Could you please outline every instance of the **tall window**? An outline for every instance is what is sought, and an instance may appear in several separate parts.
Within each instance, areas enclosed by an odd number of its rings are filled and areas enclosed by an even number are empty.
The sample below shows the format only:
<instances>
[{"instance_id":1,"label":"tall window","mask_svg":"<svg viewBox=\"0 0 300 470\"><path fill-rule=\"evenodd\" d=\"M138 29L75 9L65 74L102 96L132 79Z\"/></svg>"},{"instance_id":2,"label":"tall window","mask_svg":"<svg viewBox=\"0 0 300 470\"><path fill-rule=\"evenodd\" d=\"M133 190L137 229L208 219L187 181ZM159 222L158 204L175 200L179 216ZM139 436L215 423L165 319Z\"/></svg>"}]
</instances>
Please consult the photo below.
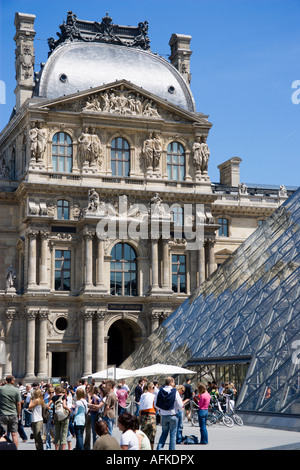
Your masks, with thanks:
<instances>
[{"instance_id":1,"label":"tall window","mask_svg":"<svg viewBox=\"0 0 300 470\"><path fill-rule=\"evenodd\" d=\"M173 142L168 145L167 154L167 171L169 180L176 180L183 181L185 176L185 154L183 146L177 142Z\"/></svg>"},{"instance_id":2,"label":"tall window","mask_svg":"<svg viewBox=\"0 0 300 470\"><path fill-rule=\"evenodd\" d=\"M180 293L186 293L186 256L184 255L172 255L172 288L173 292Z\"/></svg>"},{"instance_id":3,"label":"tall window","mask_svg":"<svg viewBox=\"0 0 300 470\"><path fill-rule=\"evenodd\" d=\"M125 139L121 138L116 138L112 141L111 150L111 168L113 176L118 176L125 177L129 176L130 168L130 148L128 143Z\"/></svg>"},{"instance_id":4,"label":"tall window","mask_svg":"<svg viewBox=\"0 0 300 470\"><path fill-rule=\"evenodd\" d=\"M71 254L70 250L55 250L55 291L71 291Z\"/></svg>"},{"instance_id":5,"label":"tall window","mask_svg":"<svg viewBox=\"0 0 300 470\"><path fill-rule=\"evenodd\" d=\"M177 206L177 205L173 207L172 208L172 213L171 211L172 216L172 220L175 226L183 226L184 224L184 214L183 209L181 206Z\"/></svg>"},{"instance_id":6,"label":"tall window","mask_svg":"<svg viewBox=\"0 0 300 470\"><path fill-rule=\"evenodd\" d=\"M53 136L52 147L52 164L54 172L65 172L69 173L72 171L73 151L72 139L68 134L61 132L58 133Z\"/></svg>"},{"instance_id":7,"label":"tall window","mask_svg":"<svg viewBox=\"0 0 300 470\"><path fill-rule=\"evenodd\" d=\"M137 265L136 254L134 250L129 244L120 243L115 245L111 253L110 289L110 293L114 295L137 296Z\"/></svg>"},{"instance_id":8,"label":"tall window","mask_svg":"<svg viewBox=\"0 0 300 470\"><path fill-rule=\"evenodd\" d=\"M224 218L218 218L218 225L220 225L219 232L219 236L223 236L228 237L228 219Z\"/></svg>"},{"instance_id":9,"label":"tall window","mask_svg":"<svg viewBox=\"0 0 300 470\"><path fill-rule=\"evenodd\" d=\"M58 200L57 205L57 219L60 220L69 220L69 201L65 200Z\"/></svg>"}]
</instances>

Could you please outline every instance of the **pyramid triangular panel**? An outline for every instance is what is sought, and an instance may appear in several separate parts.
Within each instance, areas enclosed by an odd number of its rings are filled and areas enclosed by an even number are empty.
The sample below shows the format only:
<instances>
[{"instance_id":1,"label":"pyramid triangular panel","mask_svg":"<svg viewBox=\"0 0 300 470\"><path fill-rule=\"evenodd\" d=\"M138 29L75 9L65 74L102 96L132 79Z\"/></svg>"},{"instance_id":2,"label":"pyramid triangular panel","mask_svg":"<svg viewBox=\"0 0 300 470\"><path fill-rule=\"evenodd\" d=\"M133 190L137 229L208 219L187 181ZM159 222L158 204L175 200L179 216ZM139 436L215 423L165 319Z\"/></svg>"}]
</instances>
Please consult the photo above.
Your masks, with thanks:
<instances>
[{"instance_id":1,"label":"pyramid triangular panel","mask_svg":"<svg viewBox=\"0 0 300 470\"><path fill-rule=\"evenodd\" d=\"M248 357L250 364L238 398L237 408L244 411L260 411L277 413L300 414L300 273L300 188L221 265L217 271L208 279L154 332L143 346L135 351L122 366L126 368L136 368L158 362L173 363L182 366L217 362L229 358L233 361ZM156 345L155 350L151 349L151 356L147 352L154 341Z\"/></svg>"}]
</instances>

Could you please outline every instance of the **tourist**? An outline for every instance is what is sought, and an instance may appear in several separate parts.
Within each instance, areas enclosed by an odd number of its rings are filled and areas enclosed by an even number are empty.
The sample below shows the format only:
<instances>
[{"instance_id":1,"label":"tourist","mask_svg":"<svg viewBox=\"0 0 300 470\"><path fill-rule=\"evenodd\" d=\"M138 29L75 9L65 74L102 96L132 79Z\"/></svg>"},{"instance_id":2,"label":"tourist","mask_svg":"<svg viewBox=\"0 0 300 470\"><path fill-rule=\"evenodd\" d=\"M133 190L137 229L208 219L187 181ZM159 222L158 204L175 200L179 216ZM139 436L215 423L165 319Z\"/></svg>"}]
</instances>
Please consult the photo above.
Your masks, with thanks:
<instances>
[{"instance_id":1,"label":"tourist","mask_svg":"<svg viewBox=\"0 0 300 470\"><path fill-rule=\"evenodd\" d=\"M51 450L51 443L52 435L54 438L54 429L53 408L53 401L52 401L54 394L54 389L52 388L48 388L47 391L47 396L45 392L44 397L44 401L49 412L48 418L45 424L45 438L46 450Z\"/></svg>"},{"instance_id":2,"label":"tourist","mask_svg":"<svg viewBox=\"0 0 300 470\"><path fill-rule=\"evenodd\" d=\"M128 392L124 387L123 389L121 384L119 384L116 394L118 399L118 415L120 415L125 412L126 412L126 401L128 397Z\"/></svg>"},{"instance_id":3,"label":"tourist","mask_svg":"<svg viewBox=\"0 0 300 470\"><path fill-rule=\"evenodd\" d=\"M86 415L85 426L85 434L84 449L86 450L90 450L91 448L91 414L89 408L88 411ZM92 401L94 394L94 388L92 384L88 383L87 385L86 383L85 394L86 392L85 398L88 404Z\"/></svg>"},{"instance_id":4,"label":"tourist","mask_svg":"<svg viewBox=\"0 0 300 470\"><path fill-rule=\"evenodd\" d=\"M175 388L175 381L173 377L167 377L165 381L165 386L161 388L156 396L155 395L154 406L159 410L161 417L162 431L157 448L157 450L161 450L164 447L168 434L170 434L169 450L175 450L176 444L176 439L177 425L178 421L177 414L178 410L181 410L183 406L182 400L178 392Z\"/></svg>"},{"instance_id":5,"label":"tourist","mask_svg":"<svg viewBox=\"0 0 300 470\"><path fill-rule=\"evenodd\" d=\"M82 387L76 390L76 397L74 415L74 420L73 418L76 441L76 445L75 450L84 450L83 438L85 427L86 420L86 416L88 411L88 404L85 398L85 393Z\"/></svg>"},{"instance_id":6,"label":"tourist","mask_svg":"<svg viewBox=\"0 0 300 470\"><path fill-rule=\"evenodd\" d=\"M96 440L94 444L93 450L102 450L106 451L113 450L121 450L120 446L116 438L112 436L108 433L108 424L106 421L102 420L101 421L97 421L95 424L95 430L98 436L99 436Z\"/></svg>"},{"instance_id":7,"label":"tourist","mask_svg":"<svg viewBox=\"0 0 300 470\"><path fill-rule=\"evenodd\" d=\"M6 383L0 387L0 424L7 428L7 432L11 433L13 443L18 449L18 422L21 418L21 395L19 389L14 386L15 381L15 377L11 375L6 377Z\"/></svg>"},{"instance_id":8,"label":"tourist","mask_svg":"<svg viewBox=\"0 0 300 470\"><path fill-rule=\"evenodd\" d=\"M110 435L112 435L113 427L115 423L116 415L116 414L115 410L117 401L117 397L113 390L115 384L112 380L107 380L105 386L105 387L107 394L105 402L105 404L103 416L103 420L105 420L108 424L108 431Z\"/></svg>"},{"instance_id":9,"label":"tourist","mask_svg":"<svg viewBox=\"0 0 300 470\"><path fill-rule=\"evenodd\" d=\"M135 397L136 409L135 415L138 417L139 417L140 403L140 399L143 392L143 379L139 379L137 386L136 385L134 393Z\"/></svg>"},{"instance_id":10,"label":"tourist","mask_svg":"<svg viewBox=\"0 0 300 470\"><path fill-rule=\"evenodd\" d=\"M55 394L52 399L54 406L54 435L55 433L54 440L55 450L66 450L67 441L68 435L69 422L69 418L71 410L67 406L67 398L63 387L57 386L55 389Z\"/></svg>"},{"instance_id":11,"label":"tourist","mask_svg":"<svg viewBox=\"0 0 300 470\"><path fill-rule=\"evenodd\" d=\"M154 442L157 428L156 427L156 410L154 406L154 402L155 396L154 392L155 388L154 383L150 382L144 387L144 392L140 399L140 422L141 430L146 434L149 439L151 445L151 449L154 450Z\"/></svg>"},{"instance_id":12,"label":"tourist","mask_svg":"<svg viewBox=\"0 0 300 470\"><path fill-rule=\"evenodd\" d=\"M185 388L182 384L177 387L177 390L182 399L183 403L183 407L182 408L178 410L177 415L178 420L177 427L176 440L176 444L182 444L183 438L183 421L185 405L191 400L188 398L184 399L185 393Z\"/></svg>"},{"instance_id":13,"label":"tourist","mask_svg":"<svg viewBox=\"0 0 300 470\"><path fill-rule=\"evenodd\" d=\"M153 448L147 435L140 429L139 428L139 422L138 418L135 415L133 416L134 420L134 430L138 438L139 442L139 450L153 450Z\"/></svg>"},{"instance_id":14,"label":"tourist","mask_svg":"<svg viewBox=\"0 0 300 470\"><path fill-rule=\"evenodd\" d=\"M98 419L100 410L103 405L102 397L100 396L99 395L100 391L99 391L98 387L94 386L93 389L93 396L89 395L88 408L90 416L91 425L93 440L93 445L94 445L97 438L97 434L95 430L95 425Z\"/></svg>"},{"instance_id":15,"label":"tourist","mask_svg":"<svg viewBox=\"0 0 300 470\"><path fill-rule=\"evenodd\" d=\"M198 418L200 430L200 445L208 445L208 434L207 432L206 421L211 398L210 394L203 383L199 382L197 386L198 394L194 398L195 401L198 407Z\"/></svg>"},{"instance_id":16,"label":"tourist","mask_svg":"<svg viewBox=\"0 0 300 470\"><path fill-rule=\"evenodd\" d=\"M187 378L185 383L184 384L185 391L182 397L183 400L186 404L185 408L186 412L186 415L189 422L191 419L191 409L190 400L194 399L193 398L193 393L191 383L191 379L189 378Z\"/></svg>"},{"instance_id":17,"label":"tourist","mask_svg":"<svg viewBox=\"0 0 300 470\"><path fill-rule=\"evenodd\" d=\"M28 409L32 411L32 425L31 423L36 450L43 450L43 415L42 411L45 404L42 392L40 388L36 388L33 392L31 398Z\"/></svg>"},{"instance_id":18,"label":"tourist","mask_svg":"<svg viewBox=\"0 0 300 470\"><path fill-rule=\"evenodd\" d=\"M122 431L122 434L120 442L120 446L122 450L128 450L130 451L135 450L139 450L139 440L136 434L135 429L135 417L130 414L126 412L119 416L118 421L118 426L120 431Z\"/></svg>"}]
</instances>

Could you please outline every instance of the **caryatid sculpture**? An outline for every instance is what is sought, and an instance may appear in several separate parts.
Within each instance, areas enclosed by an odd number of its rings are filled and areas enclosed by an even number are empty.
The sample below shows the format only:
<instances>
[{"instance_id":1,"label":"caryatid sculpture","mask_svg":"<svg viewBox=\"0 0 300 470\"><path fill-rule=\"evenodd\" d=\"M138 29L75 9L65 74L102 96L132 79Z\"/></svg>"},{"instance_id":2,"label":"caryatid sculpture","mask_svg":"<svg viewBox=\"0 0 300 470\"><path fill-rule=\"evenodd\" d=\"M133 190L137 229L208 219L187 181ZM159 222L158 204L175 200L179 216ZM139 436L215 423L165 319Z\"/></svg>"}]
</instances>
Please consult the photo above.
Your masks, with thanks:
<instances>
[{"instance_id":1,"label":"caryatid sculpture","mask_svg":"<svg viewBox=\"0 0 300 470\"><path fill-rule=\"evenodd\" d=\"M196 141L193 146L193 150L194 162L196 166L198 172L201 172L201 174L206 174L208 169L208 164L210 155L210 151L206 142L206 137L204 136L197 136Z\"/></svg>"},{"instance_id":2,"label":"caryatid sculpture","mask_svg":"<svg viewBox=\"0 0 300 470\"><path fill-rule=\"evenodd\" d=\"M145 140L143 147L143 153L145 157L145 159L146 165L148 170L154 170L159 167L162 151L162 141L157 132L152 132L154 133L149 135L148 139Z\"/></svg>"},{"instance_id":3,"label":"caryatid sculpture","mask_svg":"<svg viewBox=\"0 0 300 470\"><path fill-rule=\"evenodd\" d=\"M79 147L79 156L83 166L96 166L99 160L102 156L102 147L100 139L97 134L93 131L90 134L87 128L86 128L78 139Z\"/></svg>"},{"instance_id":4,"label":"caryatid sculpture","mask_svg":"<svg viewBox=\"0 0 300 470\"><path fill-rule=\"evenodd\" d=\"M47 129L43 128L42 127L41 123L38 124L38 125L32 128L29 132L29 136L31 143L31 154L32 158L36 160L36 162L40 162L39 163L43 161L43 155L46 148L47 142Z\"/></svg>"}]
</instances>

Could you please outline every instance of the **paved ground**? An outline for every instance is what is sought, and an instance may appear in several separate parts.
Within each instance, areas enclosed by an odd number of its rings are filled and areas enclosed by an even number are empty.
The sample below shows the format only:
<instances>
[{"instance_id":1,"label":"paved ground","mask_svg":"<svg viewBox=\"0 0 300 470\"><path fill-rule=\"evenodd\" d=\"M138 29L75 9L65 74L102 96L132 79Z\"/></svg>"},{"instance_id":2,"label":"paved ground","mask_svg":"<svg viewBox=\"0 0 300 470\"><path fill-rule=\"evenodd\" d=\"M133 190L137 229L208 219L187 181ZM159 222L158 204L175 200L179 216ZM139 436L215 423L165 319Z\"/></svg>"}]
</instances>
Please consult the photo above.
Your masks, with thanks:
<instances>
[{"instance_id":1,"label":"paved ground","mask_svg":"<svg viewBox=\"0 0 300 470\"><path fill-rule=\"evenodd\" d=\"M208 428L209 438L209 444L205 446L193 445L177 445L176 450L184 451L207 450L264 450L268 449L291 450L300 450L300 432L287 431L257 427L245 426L240 427L235 425L233 428L227 428L222 425L217 424ZM199 428L191 426L189 422L184 422L184 430L183 435L196 435L199 439ZM27 444L20 442L19 446L19 450L35 450L34 440L28 440ZM115 426L113 434L120 441L120 431ZM156 442L158 442L161 432L161 428L159 425L156 436ZM30 428L25 428L28 438L30 434ZM74 438L72 441L72 448L76 447ZM168 450L168 440L167 442L164 450Z\"/></svg>"}]
</instances>

